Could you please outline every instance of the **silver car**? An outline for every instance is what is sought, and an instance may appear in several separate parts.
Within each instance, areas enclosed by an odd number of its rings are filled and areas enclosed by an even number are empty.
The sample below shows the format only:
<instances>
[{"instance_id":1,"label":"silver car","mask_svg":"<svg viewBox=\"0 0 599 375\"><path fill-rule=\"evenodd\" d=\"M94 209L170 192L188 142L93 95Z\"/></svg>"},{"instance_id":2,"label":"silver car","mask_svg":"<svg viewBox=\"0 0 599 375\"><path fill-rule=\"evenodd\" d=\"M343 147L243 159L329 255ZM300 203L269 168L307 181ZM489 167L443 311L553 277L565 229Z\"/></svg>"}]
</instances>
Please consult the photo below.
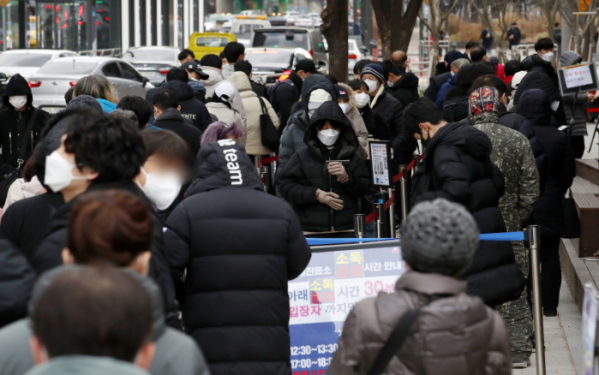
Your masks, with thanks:
<instances>
[{"instance_id":1,"label":"silver car","mask_svg":"<svg viewBox=\"0 0 599 375\"><path fill-rule=\"evenodd\" d=\"M38 107L57 108L66 106L64 96L68 89L76 85L77 81L86 76L93 74L105 76L115 88L119 97L134 95L145 98L147 91L154 87L147 78L142 76L133 66L121 59L110 57L95 57L79 56L70 58L60 58L48 62L41 67L36 74L29 77L28 82L33 94L33 106Z\"/></svg>"},{"instance_id":2,"label":"silver car","mask_svg":"<svg viewBox=\"0 0 599 375\"><path fill-rule=\"evenodd\" d=\"M26 78L36 73L43 64L49 61L62 57L68 57L77 56L76 52L65 50L35 49L16 49L14 50L6 51L0 55L0 72L5 74L9 77L17 73Z\"/></svg>"},{"instance_id":3,"label":"silver car","mask_svg":"<svg viewBox=\"0 0 599 375\"><path fill-rule=\"evenodd\" d=\"M179 49L172 47L161 47L152 46L148 47L132 47L123 55L123 59L133 65L139 72L143 76L149 78L151 83L155 85L160 84L164 81L169 70L173 67L178 67L181 65L178 60Z\"/></svg>"}]
</instances>

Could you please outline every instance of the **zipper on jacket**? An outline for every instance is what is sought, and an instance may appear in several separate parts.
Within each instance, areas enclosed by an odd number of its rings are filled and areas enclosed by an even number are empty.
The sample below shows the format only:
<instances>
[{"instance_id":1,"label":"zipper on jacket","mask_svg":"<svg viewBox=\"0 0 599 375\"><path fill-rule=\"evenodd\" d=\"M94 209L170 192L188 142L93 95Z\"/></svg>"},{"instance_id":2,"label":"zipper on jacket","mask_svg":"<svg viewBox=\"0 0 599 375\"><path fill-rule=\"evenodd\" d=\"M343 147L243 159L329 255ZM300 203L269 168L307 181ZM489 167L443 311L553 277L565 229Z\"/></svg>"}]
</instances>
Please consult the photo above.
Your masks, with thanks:
<instances>
[{"instance_id":1,"label":"zipper on jacket","mask_svg":"<svg viewBox=\"0 0 599 375\"><path fill-rule=\"evenodd\" d=\"M9 133L9 143L10 153L12 156L12 135L10 131Z\"/></svg>"},{"instance_id":2,"label":"zipper on jacket","mask_svg":"<svg viewBox=\"0 0 599 375\"><path fill-rule=\"evenodd\" d=\"M334 224L335 219L334 214L334 209L332 208L330 208L330 213L331 227L331 231L333 232L335 231ZM330 192L333 192L332 179L330 172L328 172L328 165L327 167L327 171L329 174L329 180L330 188ZM329 161L331 161L331 156L329 153Z\"/></svg>"}]
</instances>

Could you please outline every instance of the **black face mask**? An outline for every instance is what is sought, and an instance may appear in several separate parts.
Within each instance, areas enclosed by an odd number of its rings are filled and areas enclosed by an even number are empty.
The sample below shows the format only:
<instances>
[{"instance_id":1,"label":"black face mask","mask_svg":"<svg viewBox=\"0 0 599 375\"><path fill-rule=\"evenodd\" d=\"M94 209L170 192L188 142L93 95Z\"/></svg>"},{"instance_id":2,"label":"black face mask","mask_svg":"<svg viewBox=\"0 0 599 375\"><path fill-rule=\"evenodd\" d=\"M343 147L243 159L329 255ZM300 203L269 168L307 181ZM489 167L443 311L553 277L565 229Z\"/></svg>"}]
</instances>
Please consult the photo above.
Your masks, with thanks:
<instances>
[{"instance_id":1,"label":"black face mask","mask_svg":"<svg viewBox=\"0 0 599 375\"><path fill-rule=\"evenodd\" d=\"M428 138L425 140L423 137L422 132L420 136L420 141L423 147L424 148L426 149L431 139L430 135L431 134L427 132Z\"/></svg>"}]
</instances>

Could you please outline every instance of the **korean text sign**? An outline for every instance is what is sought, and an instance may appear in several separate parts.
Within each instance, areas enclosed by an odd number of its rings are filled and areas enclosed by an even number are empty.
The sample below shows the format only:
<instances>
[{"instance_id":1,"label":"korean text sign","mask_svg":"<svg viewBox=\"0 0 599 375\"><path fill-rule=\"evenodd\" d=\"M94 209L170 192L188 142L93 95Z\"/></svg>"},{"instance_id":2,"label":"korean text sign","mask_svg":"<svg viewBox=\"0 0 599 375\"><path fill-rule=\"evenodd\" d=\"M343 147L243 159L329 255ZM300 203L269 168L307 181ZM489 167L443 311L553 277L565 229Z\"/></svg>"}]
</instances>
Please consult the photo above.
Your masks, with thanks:
<instances>
[{"instance_id":1,"label":"korean text sign","mask_svg":"<svg viewBox=\"0 0 599 375\"><path fill-rule=\"evenodd\" d=\"M564 68L564 78L566 86L569 89L583 86L593 84L593 78L591 74L590 65L585 64L567 68Z\"/></svg>"},{"instance_id":2,"label":"korean text sign","mask_svg":"<svg viewBox=\"0 0 599 375\"><path fill-rule=\"evenodd\" d=\"M353 306L362 299L375 296L380 292L393 292L396 281L405 271L399 247L389 247L369 248L365 245L363 250L353 250L313 253L310 263L304 272L296 279L289 282L291 361L293 375L324 375L337 348L337 344L346 318Z\"/></svg>"}]
</instances>

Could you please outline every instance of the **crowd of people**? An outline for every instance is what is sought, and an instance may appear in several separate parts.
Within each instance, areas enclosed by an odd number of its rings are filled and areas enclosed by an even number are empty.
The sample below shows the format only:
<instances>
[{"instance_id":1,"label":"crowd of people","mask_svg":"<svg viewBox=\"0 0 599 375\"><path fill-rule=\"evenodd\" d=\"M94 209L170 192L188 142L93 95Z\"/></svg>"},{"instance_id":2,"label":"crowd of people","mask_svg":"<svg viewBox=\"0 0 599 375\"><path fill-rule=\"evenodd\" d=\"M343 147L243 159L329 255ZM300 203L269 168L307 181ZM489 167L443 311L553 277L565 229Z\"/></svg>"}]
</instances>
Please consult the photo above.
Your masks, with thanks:
<instances>
[{"instance_id":1,"label":"crowd of people","mask_svg":"<svg viewBox=\"0 0 599 375\"><path fill-rule=\"evenodd\" d=\"M0 229L0 374L87 374L290 374L288 281L301 275L312 257L305 237L353 237L354 214L369 214L380 199L373 184L368 139L388 141L393 147L393 171L412 160L415 152L425 154L412 177L409 216L401 226L402 256L409 270L395 285L396 291L357 303L349 315L328 373L335 374L368 373L394 327L416 306L420 334L411 336L384 367L390 373L419 372L421 368L457 373L508 374L512 368L527 368L533 348L528 247L522 242L478 241L478 233L516 232L531 223L542 226L542 290L545 316L556 316L561 277L558 247L565 225L561 205L575 174L575 159L582 156L586 132L585 103L596 98L591 94L560 96L554 65L553 42L545 37L535 44L536 55L503 64L486 53L493 38L483 33L483 46L469 42L465 52L450 51L420 98L418 77L408 71L407 52L397 50L384 62L364 60L355 63L353 81L320 73L312 60L300 60L288 77L268 88L252 80L252 64L244 59L244 45L231 41L220 56L209 54L197 60L189 49L179 53L180 67L171 68L162 84L148 91L146 97L126 96L119 99L113 86L103 76L84 76L65 94L66 108L54 116L32 106L32 93L25 79L16 73L7 84L0 114L1 157L0 199L4 208ZM267 192L257 170L265 156L278 155L274 190ZM574 51L565 51L559 60L563 67L583 61ZM439 365L438 357L451 358L453 370ZM434 340L434 349L416 356Z\"/></svg>"}]
</instances>

